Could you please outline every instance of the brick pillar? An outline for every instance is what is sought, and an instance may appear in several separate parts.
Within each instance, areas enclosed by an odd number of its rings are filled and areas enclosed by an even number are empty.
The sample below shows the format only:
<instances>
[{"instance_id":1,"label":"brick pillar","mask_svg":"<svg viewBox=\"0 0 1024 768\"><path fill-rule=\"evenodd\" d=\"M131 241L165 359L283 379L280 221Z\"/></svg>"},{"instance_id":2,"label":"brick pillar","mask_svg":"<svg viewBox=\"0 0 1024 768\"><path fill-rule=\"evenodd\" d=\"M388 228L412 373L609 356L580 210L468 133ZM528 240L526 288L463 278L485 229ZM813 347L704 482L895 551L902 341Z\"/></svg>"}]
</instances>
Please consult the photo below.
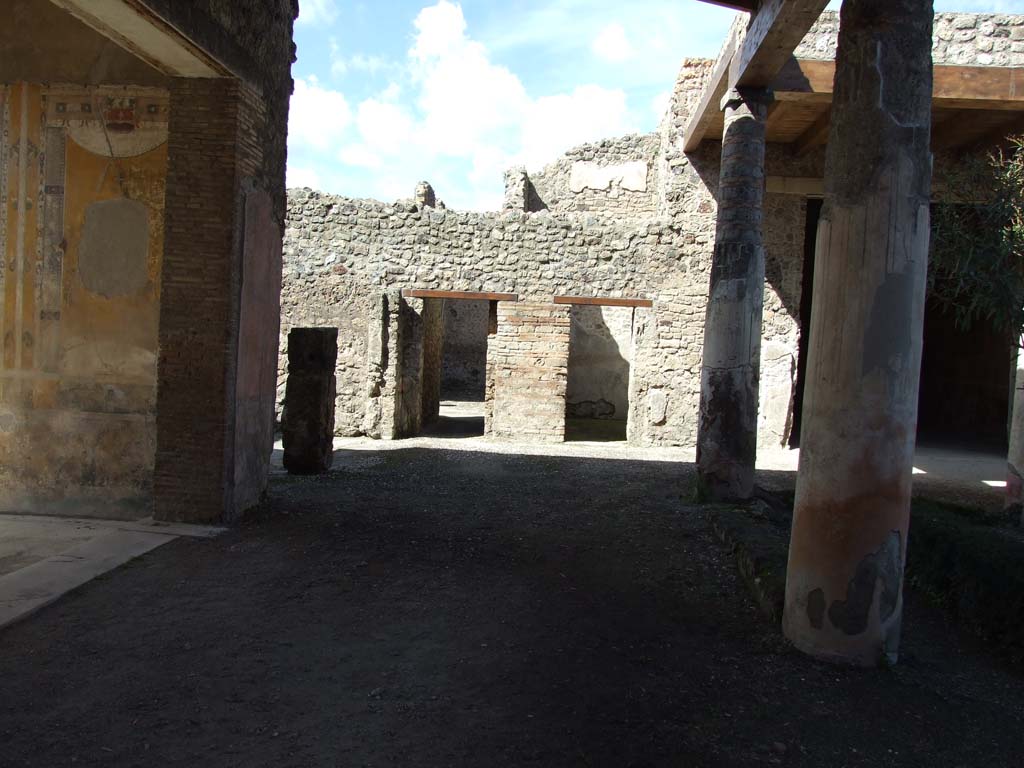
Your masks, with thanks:
<instances>
[{"instance_id":1,"label":"brick pillar","mask_svg":"<svg viewBox=\"0 0 1024 768\"><path fill-rule=\"evenodd\" d=\"M155 517L165 520L203 522L230 519L257 501L266 483L266 469L271 448L279 308L281 223L274 220L266 194L253 181L262 167L261 143L255 139L263 119L261 100L244 84L231 80L179 79L171 85L168 167L165 212L165 248L161 281L157 408L157 446L154 485ZM247 228L244 214L249 209L251 219Z\"/></svg>"},{"instance_id":2,"label":"brick pillar","mask_svg":"<svg viewBox=\"0 0 1024 768\"><path fill-rule=\"evenodd\" d=\"M337 348L338 328L292 328L288 336L288 375L282 424L285 469L294 474L313 474L327 471L332 464L335 415Z\"/></svg>"},{"instance_id":3,"label":"brick pillar","mask_svg":"<svg viewBox=\"0 0 1024 768\"><path fill-rule=\"evenodd\" d=\"M527 302L499 302L497 313L497 333L488 338L488 389L490 400L489 434L495 437L547 443L564 441L568 359L570 335L570 306Z\"/></svg>"},{"instance_id":4,"label":"brick pillar","mask_svg":"<svg viewBox=\"0 0 1024 768\"><path fill-rule=\"evenodd\" d=\"M712 498L723 500L749 498L753 491L756 454L760 349L765 271L762 223L765 180L765 124L770 93L762 89L731 90L722 102L725 119L719 187L716 237L705 322L697 458L700 480Z\"/></svg>"},{"instance_id":5,"label":"brick pillar","mask_svg":"<svg viewBox=\"0 0 1024 768\"><path fill-rule=\"evenodd\" d=\"M931 0L847 0L843 3L830 136L826 155L825 204L819 225L799 470L787 578L784 627L787 637L802 651L826 660L867 666L896 661L902 611L903 576L909 520L930 227L929 216L931 171L932 7Z\"/></svg>"}]
</instances>

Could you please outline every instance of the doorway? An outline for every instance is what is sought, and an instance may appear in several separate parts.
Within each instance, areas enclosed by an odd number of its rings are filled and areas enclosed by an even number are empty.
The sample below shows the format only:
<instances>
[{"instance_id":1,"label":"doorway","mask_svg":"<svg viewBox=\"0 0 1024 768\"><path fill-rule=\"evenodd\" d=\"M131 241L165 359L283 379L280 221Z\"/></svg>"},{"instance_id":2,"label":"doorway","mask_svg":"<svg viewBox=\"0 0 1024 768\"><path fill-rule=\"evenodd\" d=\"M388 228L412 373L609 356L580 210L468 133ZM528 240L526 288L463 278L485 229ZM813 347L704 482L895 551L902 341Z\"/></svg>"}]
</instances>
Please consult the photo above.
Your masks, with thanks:
<instances>
[{"instance_id":1,"label":"doorway","mask_svg":"<svg viewBox=\"0 0 1024 768\"><path fill-rule=\"evenodd\" d=\"M917 430L917 442L967 448L989 449L1005 452L1007 445L1007 427L1012 367L1009 341L988 323L979 321L969 330L958 327L953 316L929 296L926 301ZM822 209L822 200L810 199L807 206L804 259L801 296L799 356L790 447L799 447L809 344L817 229Z\"/></svg>"},{"instance_id":2,"label":"doorway","mask_svg":"<svg viewBox=\"0 0 1024 768\"><path fill-rule=\"evenodd\" d=\"M574 304L570 313L570 336L566 396L566 441L626 441L629 409L629 390L634 308L630 306L614 306L591 304Z\"/></svg>"}]
</instances>

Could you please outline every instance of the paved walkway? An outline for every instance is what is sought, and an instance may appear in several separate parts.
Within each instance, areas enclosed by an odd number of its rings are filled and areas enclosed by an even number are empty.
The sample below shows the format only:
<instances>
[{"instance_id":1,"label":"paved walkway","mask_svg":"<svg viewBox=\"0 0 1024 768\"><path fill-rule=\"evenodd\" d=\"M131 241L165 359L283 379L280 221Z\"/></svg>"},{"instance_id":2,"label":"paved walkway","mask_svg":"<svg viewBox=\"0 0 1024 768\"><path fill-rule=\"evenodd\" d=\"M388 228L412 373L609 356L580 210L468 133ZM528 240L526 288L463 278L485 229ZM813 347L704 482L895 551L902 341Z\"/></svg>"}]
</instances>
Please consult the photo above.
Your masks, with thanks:
<instances>
[{"instance_id":1,"label":"paved walkway","mask_svg":"<svg viewBox=\"0 0 1024 768\"><path fill-rule=\"evenodd\" d=\"M201 526L155 523L150 520L127 522L0 514L0 629L50 604L68 592L107 572L180 536L209 537L224 529Z\"/></svg>"}]
</instances>

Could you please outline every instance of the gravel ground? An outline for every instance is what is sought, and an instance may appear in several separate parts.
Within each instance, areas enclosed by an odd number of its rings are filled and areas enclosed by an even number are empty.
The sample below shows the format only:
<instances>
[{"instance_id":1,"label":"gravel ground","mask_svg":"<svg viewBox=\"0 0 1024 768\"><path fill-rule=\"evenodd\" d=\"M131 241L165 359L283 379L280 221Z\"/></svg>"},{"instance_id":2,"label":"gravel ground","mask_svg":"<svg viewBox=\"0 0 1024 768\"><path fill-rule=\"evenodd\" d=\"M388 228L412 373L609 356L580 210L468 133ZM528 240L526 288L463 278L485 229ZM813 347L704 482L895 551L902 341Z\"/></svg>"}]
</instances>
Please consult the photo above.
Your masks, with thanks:
<instances>
[{"instance_id":1,"label":"gravel ground","mask_svg":"<svg viewBox=\"0 0 1024 768\"><path fill-rule=\"evenodd\" d=\"M437 437L371 450L339 449L335 471L318 479L274 475L268 502L260 516L214 540L179 539L84 587L38 615L0 634L0 766L615 766L1005 766L1021 764L1024 682L984 654L913 593L908 593L902 664L890 670L846 670L811 661L786 646L778 630L761 619L727 555L711 534L708 510L690 505L693 466L626 450L579 446L512 455Z\"/></svg>"}]
</instances>

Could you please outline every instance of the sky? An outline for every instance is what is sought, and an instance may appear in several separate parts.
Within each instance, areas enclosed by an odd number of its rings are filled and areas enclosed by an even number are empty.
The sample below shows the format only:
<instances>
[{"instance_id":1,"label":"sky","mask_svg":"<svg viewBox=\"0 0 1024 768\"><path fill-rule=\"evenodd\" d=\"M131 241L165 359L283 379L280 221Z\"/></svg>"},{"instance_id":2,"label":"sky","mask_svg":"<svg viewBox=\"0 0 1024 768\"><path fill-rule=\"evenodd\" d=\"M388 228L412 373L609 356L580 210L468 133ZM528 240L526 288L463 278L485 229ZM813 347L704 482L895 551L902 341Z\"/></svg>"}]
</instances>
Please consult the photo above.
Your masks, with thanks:
<instances>
[{"instance_id":1,"label":"sky","mask_svg":"<svg viewBox=\"0 0 1024 768\"><path fill-rule=\"evenodd\" d=\"M683 57L716 57L735 13L694 0L302 0L295 31L298 58L292 69L295 82L289 125L288 187L307 186L331 193L389 201L411 197L417 181L427 180L450 208L491 211L501 207L504 169L518 164L537 170L578 144L657 128ZM1024 0L935 0L936 10L1024 12Z\"/></svg>"}]
</instances>

